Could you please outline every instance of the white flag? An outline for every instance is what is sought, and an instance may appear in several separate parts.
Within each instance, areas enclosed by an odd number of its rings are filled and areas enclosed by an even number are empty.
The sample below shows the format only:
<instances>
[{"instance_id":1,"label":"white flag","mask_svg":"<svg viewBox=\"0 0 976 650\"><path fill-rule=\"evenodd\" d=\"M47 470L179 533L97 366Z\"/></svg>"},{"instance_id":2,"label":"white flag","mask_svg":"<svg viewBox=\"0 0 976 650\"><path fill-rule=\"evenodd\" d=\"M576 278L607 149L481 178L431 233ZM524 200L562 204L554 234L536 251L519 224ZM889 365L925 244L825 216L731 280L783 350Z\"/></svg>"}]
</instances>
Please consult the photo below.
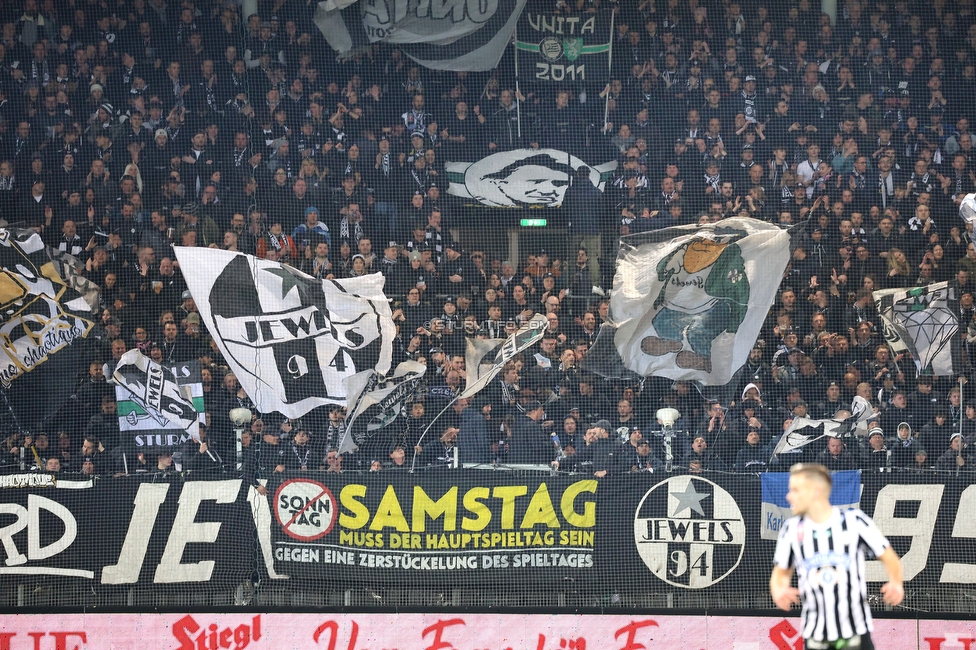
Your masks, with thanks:
<instances>
[{"instance_id":1,"label":"white flag","mask_svg":"<svg viewBox=\"0 0 976 650\"><path fill-rule=\"evenodd\" d=\"M959 297L947 281L919 287L876 291L873 295L878 313L881 319L886 341L895 352L909 351L914 359L918 372L928 371L937 376L950 376L954 374L953 356L951 343L959 328L957 312Z\"/></svg>"},{"instance_id":2,"label":"white flag","mask_svg":"<svg viewBox=\"0 0 976 650\"><path fill-rule=\"evenodd\" d=\"M611 313L618 327L613 341L627 368L643 376L656 375L678 380L698 380L708 385L724 385L746 361L776 295L790 256L790 233L777 226L753 219L733 217L705 226L679 226L622 238L611 300Z\"/></svg>"},{"instance_id":3,"label":"white flag","mask_svg":"<svg viewBox=\"0 0 976 650\"><path fill-rule=\"evenodd\" d=\"M537 313L518 330L507 339L491 339L485 340L467 339L466 366L467 382L464 390L458 399L470 398L486 387L511 359L541 340L548 326L548 319L543 315Z\"/></svg>"},{"instance_id":4,"label":"white flag","mask_svg":"<svg viewBox=\"0 0 976 650\"><path fill-rule=\"evenodd\" d=\"M317 406L346 403L344 379L369 368L384 374L390 369L395 328L390 307L383 292L384 278L379 274L333 281L313 278L289 266L239 253L205 248L176 247L176 255L205 325L241 384L260 412L277 411L290 418L299 418Z\"/></svg>"}]
</instances>

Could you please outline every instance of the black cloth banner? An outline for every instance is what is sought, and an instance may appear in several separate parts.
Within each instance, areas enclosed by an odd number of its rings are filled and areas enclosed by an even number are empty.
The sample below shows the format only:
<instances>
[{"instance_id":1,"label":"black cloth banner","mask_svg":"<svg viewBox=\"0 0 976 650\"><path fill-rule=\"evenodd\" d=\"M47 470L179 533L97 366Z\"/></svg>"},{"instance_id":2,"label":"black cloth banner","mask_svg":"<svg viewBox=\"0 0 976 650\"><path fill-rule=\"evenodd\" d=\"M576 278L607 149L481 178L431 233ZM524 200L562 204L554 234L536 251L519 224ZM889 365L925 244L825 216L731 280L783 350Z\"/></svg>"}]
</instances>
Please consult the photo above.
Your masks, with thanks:
<instances>
[{"instance_id":1,"label":"black cloth banner","mask_svg":"<svg viewBox=\"0 0 976 650\"><path fill-rule=\"evenodd\" d=\"M457 584L475 582L508 583L514 588L571 581L660 593L705 590L729 593L766 591L775 541L760 539L761 485L758 476L633 474L596 480L586 476L442 471L413 474L397 471L354 475L318 474L284 479L270 488L275 569L297 581L346 580L360 584L390 585L407 575L412 583ZM952 537L955 521L976 507L976 488L965 478L904 473L863 475L862 509L871 514L879 502L878 523L906 563L906 581L912 587L959 582L976 583L976 555L976 539ZM869 566L869 577L880 582L884 578L879 562ZM966 565L944 569L952 562Z\"/></svg>"},{"instance_id":2,"label":"black cloth banner","mask_svg":"<svg viewBox=\"0 0 976 650\"><path fill-rule=\"evenodd\" d=\"M85 580L95 592L113 585L234 584L250 576L255 565L253 518L246 502L247 490L240 479L214 480L184 480L176 476L148 475L89 481L58 481L50 487L19 487L38 474L0 476L0 581L44 576L56 581Z\"/></svg>"},{"instance_id":3,"label":"black cloth banner","mask_svg":"<svg viewBox=\"0 0 976 650\"><path fill-rule=\"evenodd\" d=\"M0 580L48 580L68 585L83 580L97 591L134 585L202 589L239 584L257 573L274 580L288 576L287 587L306 590L354 586L367 587L492 585L506 593L583 588L650 594L762 594L767 588L774 542L760 539L761 484L758 476L636 474L597 479L581 475L550 475L546 473L436 470L413 474L386 470L376 473L305 473L275 476L265 501L238 479L191 480L156 476L103 479L68 490L65 480L47 488L44 474L0 476ZM863 474L861 504L903 558L907 591L922 593L976 584L976 487L968 476L903 473ZM885 579L879 562L868 561L868 579L876 585Z\"/></svg>"}]
</instances>

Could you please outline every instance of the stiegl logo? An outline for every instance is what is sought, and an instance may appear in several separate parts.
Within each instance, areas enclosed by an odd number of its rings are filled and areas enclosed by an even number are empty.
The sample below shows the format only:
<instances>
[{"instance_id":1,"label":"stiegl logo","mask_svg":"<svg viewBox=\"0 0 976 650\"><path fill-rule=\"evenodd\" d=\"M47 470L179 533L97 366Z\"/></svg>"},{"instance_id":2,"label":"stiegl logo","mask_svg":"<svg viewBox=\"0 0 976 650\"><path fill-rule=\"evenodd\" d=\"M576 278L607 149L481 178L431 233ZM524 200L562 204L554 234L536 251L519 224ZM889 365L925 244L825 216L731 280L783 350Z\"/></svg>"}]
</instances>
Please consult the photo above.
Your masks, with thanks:
<instances>
[{"instance_id":1,"label":"stiegl logo","mask_svg":"<svg viewBox=\"0 0 976 650\"><path fill-rule=\"evenodd\" d=\"M743 554L746 537L744 520L738 507L731 495L715 483L696 476L675 476L655 485L644 495L635 514L634 531L636 548L642 560L655 576L669 584L688 589L706 588L724 579L738 566Z\"/></svg>"},{"instance_id":2,"label":"stiegl logo","mask_svg":"<svg viewBox=\"0 0 976 650\"><path fill-rule=\"evenodd\" d=\"M252 619L250 625L243 623L234 627L227 627L221 628L215 623L201 624L188 614L173 625L173 634L176 640L180 642L179 650L243 650L249 646L251 642L260 640L262 635L261 628L261 615L255 615Z\"/></svg>"}]
</instances>

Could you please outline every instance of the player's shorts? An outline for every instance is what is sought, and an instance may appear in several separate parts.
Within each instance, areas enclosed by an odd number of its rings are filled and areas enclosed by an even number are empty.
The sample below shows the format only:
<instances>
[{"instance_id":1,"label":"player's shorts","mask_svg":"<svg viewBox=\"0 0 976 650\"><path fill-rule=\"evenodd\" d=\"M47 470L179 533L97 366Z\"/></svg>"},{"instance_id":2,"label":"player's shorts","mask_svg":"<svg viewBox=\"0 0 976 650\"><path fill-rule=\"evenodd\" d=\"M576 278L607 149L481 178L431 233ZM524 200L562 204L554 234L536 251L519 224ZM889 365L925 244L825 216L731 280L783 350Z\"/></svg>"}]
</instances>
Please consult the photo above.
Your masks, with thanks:
<instances>
[{"instance_id":1,"label":"player's shorts","mask_svg":"<svg viewBox=\"0 0 976 650\"><path fill-rule=\"evenodd\" d=\"M833 641L818 641L807 639L803 642L805 650L875 650L869 633L846 639L841 639Z\"/></svg>"}]
</instances>

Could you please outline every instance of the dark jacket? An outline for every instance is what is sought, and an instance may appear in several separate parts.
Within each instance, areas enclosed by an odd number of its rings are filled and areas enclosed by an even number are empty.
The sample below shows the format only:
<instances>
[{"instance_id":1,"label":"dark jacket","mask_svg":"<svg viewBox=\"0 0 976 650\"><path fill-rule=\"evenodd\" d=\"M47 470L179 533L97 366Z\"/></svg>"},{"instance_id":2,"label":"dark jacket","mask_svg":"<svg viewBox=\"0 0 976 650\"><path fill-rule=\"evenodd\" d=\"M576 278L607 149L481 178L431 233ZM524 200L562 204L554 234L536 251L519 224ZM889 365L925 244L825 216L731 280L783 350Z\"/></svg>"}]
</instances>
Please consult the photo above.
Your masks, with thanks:
<instances>
[{"instance_id":1,"label":"dark jacket","mask_svg":"<svg viewBox=\"0 0 976 650\"><path fill-rule=\"evenodd\" d=\"M555 450L550 437L544 430L542 424L524 415L519 415L516 420L513 430L513 435L510 441L507 462L513 464L547 464L555 458Z\"/></svg>"},{"instance_id":2,"label":"dark jacket","mask_svg":"<svg viewBox=\"0 0 976 650\"><path fill-rule=\"evenodd\" d=\"M733 467L733 471L747 473L766 471L770 455L769 450L760 444L752 445L747 445L738 451Z\"/></svg>"},{"instance_id":3,"label":"dark jacket","mask_svg":"<svg viewBox=\"0 0 976 650\"><path fill-rule=\"evenodd\" d=\"M850 470L856 468L856 459L854 454L845 447L839 456L835 456L825 449L820 454L819 462L825 466L830 472L837 471Z\"/></svg>"},{"instance_id":4,"label":"dark jacket","mask_svg":"<svg viewBox=\"0 0 976 650\"><path fill-rule=\"evenodd\" d=\"M898 438L888 442L887 446L891 451L891 465L894 467L912 467L915 463L914 459L916 450L922 447L914 437L904 441Z\"/></svg>"},{"instance_id":5,"label":"dark jacket","mask_svg":"<svg viewBox=\"0 0 976 650\"><path fill-rule=\"evenodd\" d=\"M492 462L491 436L493 420L486 420L479 409L471 408L463 412L461 417L460 432L458 437L459 459L460 463L488 463Z\"/></svg>"}]
</instances>

